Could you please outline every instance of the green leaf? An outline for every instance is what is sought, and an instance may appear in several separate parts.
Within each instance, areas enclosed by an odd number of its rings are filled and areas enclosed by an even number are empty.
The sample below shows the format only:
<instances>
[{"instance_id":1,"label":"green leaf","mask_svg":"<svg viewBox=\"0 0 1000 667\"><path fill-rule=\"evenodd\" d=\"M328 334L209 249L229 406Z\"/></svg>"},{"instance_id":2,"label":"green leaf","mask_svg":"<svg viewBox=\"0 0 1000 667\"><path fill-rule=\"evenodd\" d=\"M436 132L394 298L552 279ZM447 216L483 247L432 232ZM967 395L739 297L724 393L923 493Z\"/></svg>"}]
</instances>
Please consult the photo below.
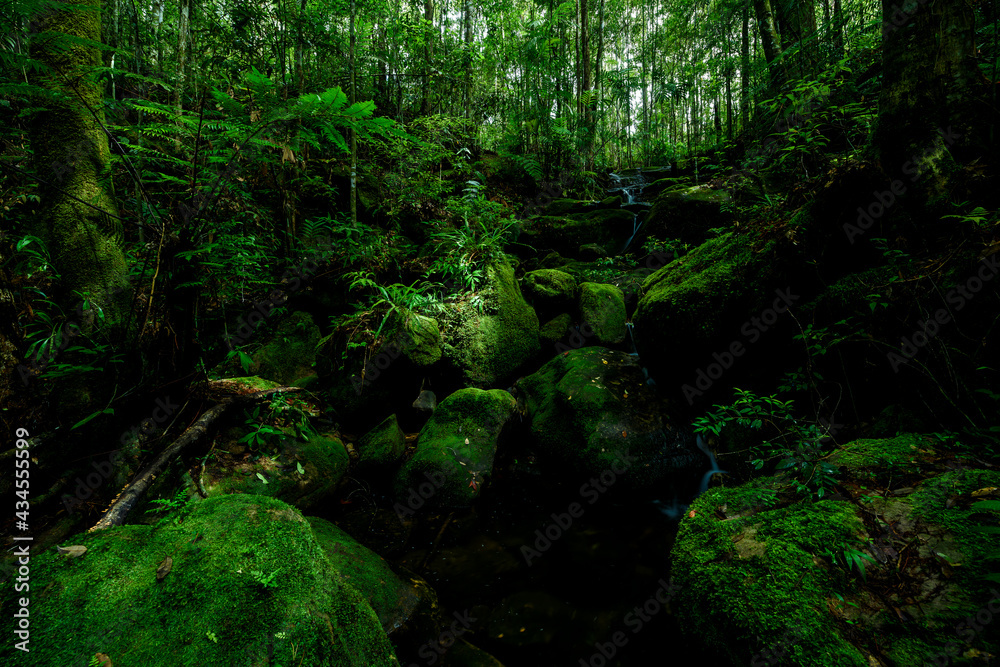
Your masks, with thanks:
<instances>
[{"instance_id":1,"label":"green leaf","mask_svg":"<svg viewBox=\"0 0 1000 667\"><path fill-rule=\"evenodd\" d=\"M264 484L268 484L268 482L264 475L259 472L255 474Z\"/></svg>"},{"instance_id":2,"label":"green leaf","mask_svg":"<svg viewBox=\"0 0 1000 667\"><path fill-rule=\"evenodd\" d=\"M114 408L107 408L106 409L99 411L93 413L77 423L72 426L70 430L73 430L87 423L98 416L102 414L114 414Z\"/></svg>"},{"instance_id":3,"label":"green leaf","mask_svg":"<svg viewBox=\"0 0 1000 667\"><path fill-rule=\"evenodd\" d=\"M305 473L305 471L300 462L296 462L296 464L297 472L301 475Z\"/></svg>"}]
</instances>

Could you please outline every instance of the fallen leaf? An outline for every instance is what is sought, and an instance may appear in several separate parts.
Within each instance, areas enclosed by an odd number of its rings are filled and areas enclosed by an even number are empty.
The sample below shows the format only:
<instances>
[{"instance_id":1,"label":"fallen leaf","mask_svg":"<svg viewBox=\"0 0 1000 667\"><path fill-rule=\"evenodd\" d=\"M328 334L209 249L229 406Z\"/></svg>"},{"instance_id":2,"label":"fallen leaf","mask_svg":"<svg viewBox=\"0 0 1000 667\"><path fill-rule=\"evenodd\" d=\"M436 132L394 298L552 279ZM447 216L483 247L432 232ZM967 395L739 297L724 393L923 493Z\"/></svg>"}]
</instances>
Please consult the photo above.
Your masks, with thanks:
<instances>
[{"instance_id":1,"label":"fallen leaf","mask_svg":"<svg viewBox=\"0 0 1000 667\"><path fill-rule=\"evenodd\" d=\"M172 566L172 558L168 556L161 562L156 571L156 577L157 581L161 581L170 573Z\"/></svg>"},{"instance_id":2,"label":"fallen leaf","mask_svg":"<svg viewBox=\"0 0 1000 667\"><path fill-rule=\"evenodd\" d=\"M75 558L84 555L87 551L87 547L80 545L73 545L75 546L63 547L56 546L58 553L63 554L71 558Z\"/></svg>"},{"instance_id":3,"label":"fallen leaf","mask_svg":"<svg viewBox=\"0 0 1000 667\"><path fill-rule=\"evenodd\" d=\"M100 653L96 653L93 658L98 661L96 667L113 667L111 660L106 654Z\"/></svg>"}]
</instances>

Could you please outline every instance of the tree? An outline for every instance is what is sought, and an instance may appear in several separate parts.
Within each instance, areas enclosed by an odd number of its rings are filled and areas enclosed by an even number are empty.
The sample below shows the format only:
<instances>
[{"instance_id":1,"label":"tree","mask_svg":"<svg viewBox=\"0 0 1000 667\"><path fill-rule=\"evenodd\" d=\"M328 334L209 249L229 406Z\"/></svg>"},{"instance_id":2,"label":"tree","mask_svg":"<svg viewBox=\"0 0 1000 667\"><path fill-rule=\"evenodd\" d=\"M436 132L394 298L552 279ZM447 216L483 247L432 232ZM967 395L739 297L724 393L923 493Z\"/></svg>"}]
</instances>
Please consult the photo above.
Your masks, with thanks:
<instances>
[{"instance_id":1,"label":"tree","mask_svg":"<svg viewBox=\"0 0 1000 667\"><path fill-rule=\"evenodd\" d=\"M37 171L41 181L40 194L42 209L33 227L34 234L45 242L61 277L64 305L74 308L84 296L109 323L121 320L121 298L113 296L116 288L126 285L126 266L122 248L122 229L115 200L107 191L103 176L110 157L104 122L102 89L91 71L100 65L100 50L93 45L100 40L100 0L69 0L65 5L35 18L31 55L46 66L35 82L59 95L38 112L30 129Z\"/></svg>"}]
</instances>

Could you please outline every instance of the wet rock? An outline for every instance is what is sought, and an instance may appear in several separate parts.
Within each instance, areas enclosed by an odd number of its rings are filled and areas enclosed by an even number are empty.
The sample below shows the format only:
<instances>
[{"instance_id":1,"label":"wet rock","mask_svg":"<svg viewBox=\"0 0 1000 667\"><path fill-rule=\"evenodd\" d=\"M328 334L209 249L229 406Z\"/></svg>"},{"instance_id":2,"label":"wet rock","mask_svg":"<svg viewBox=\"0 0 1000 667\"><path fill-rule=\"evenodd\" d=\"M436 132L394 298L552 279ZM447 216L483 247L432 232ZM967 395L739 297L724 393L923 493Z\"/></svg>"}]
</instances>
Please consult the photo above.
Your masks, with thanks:
<instances>
[{"instance_id":1,"label":"wet rock","mask_svg":"<svg viewBox=\"0 0 1000 667\"><path fill-rule=\"evenodd\" d=\"M412 407L422 412L430 413L433 412L437 405L436 395L431 390L422 390L418 396L413 402Z\"/></svg>"},{"instance_id":2,"label":"wet rock","mask_svg":"<svg viewBox=\"0 0 1000 667\"><path fill-rule=\"evenodd\" d=\"M587 347L558 355L534 374L521 380L517 385L525 396L532 442L549 475L575 480L581 477L614 479L616 488L636 491L653 488L673 475L689 473L704 463L704 456L695 449L692 433L675 414L674 406L658 396L647 383L637 360L628 354L599 347Z\"/></svg>"}]
</instances>

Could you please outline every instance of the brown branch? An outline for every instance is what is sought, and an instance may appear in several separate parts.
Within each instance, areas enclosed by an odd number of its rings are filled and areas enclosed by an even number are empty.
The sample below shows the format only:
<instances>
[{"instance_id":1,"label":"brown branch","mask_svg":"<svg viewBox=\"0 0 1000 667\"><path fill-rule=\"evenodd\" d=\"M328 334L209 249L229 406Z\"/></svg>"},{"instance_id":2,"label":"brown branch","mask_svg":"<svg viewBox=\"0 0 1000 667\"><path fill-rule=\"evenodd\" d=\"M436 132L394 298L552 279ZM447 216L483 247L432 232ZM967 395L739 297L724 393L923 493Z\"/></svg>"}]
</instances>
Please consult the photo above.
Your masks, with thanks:
<instances>
[{"instance_id":1,"label":"brown branch","mask_svg":"<svg viewBox=\"0 0 1000 667\"><path fill-rule=\"evenodd\" d=\"M127 487L116 497L104 515L88 532L105 529L123 524L128 514L143 496L157 476L182 450L201 439L210 425L218 419L233 405L266 398L280 392L297 392L303 389L296 387L279 387L252 393L226 397L207 411L175 441L171 444L149 465L134 477Z\"/></svg>"}]
</instances>

